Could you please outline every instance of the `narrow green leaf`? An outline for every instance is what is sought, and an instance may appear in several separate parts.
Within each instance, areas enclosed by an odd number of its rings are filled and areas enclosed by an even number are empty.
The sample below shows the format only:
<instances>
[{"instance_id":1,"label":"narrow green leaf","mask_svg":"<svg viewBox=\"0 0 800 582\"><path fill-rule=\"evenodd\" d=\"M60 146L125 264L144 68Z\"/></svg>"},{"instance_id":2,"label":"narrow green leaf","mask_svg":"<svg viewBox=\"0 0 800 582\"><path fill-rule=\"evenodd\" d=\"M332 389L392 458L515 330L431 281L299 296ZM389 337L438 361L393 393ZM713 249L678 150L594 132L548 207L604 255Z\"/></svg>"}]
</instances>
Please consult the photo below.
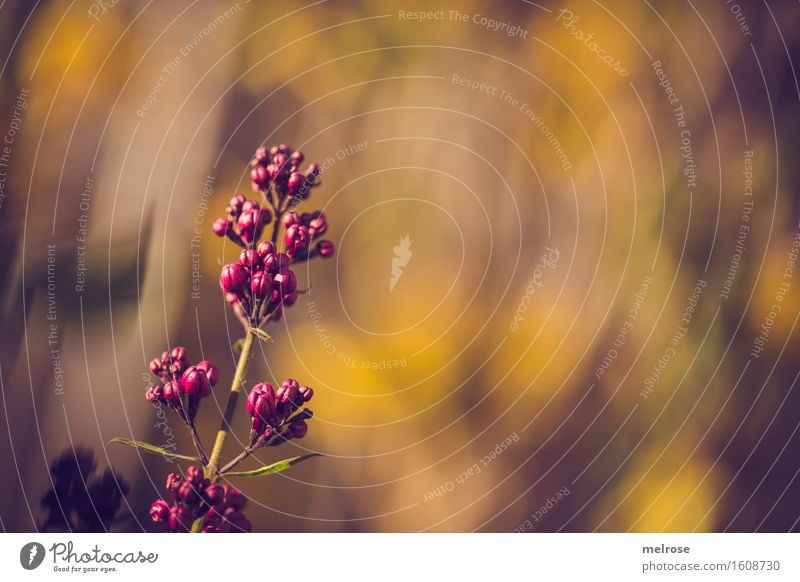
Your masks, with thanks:
<instances>
[{"instance_id":1,"label":"narrow green leaf","mask_svg":"<svg viewBox=\"0 0 800 582\"><path fill-rule=\"evenodd\" d=\"M258 477L282 472L290 467L310 458L323 455L316 453L311 453L304 455L282 460L267 466L263 466L257 469L249 471L227 472L224 476L249 477Z\"/></svg>"},{"instance_id":2,"label":"narrow green leaf","mask_svg":"<svg viewBox=\"0 0 800 582\"><path fill-rule=\"evenodd\" d=\"M200 460L198 457L179 454L171 452L163 448L144 442L117 437L110 440L109 443L118 443L141 449L154 454L159 454L167 457L199 462Z\"/></svg>"},{"instance_id":3,"label":"narrow green leaf","mask_svg":"<svg viewBox=\"0 0 800 582\"><path fill-rule=\"evenodd\" d=\"M250 327L249 332L257 337L263 341L267 341L272 342L272 338L262 329L254 327Z\"/></svg>"}]
</instances>

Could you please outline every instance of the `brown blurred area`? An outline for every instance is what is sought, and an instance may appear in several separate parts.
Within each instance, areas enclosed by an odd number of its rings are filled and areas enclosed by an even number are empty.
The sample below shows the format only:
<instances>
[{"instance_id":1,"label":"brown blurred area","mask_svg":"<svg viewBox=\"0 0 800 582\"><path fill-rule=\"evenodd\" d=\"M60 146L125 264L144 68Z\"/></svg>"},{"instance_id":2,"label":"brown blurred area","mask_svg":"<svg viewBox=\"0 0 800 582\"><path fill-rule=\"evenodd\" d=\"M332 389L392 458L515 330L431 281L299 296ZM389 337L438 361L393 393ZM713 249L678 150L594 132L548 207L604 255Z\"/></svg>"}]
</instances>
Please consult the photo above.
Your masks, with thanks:
<instances>
[{"instance_id":1,"label":"brown blurred area","mask_svg":"<svg viewBox=\"0 0 800 582\"><path fill-rule=\"evenodd\" d=\"M797 531L800 460L797 321L800 314L800 274L791 262L800 220L797 157L799 13L795 2L684 3L378 2L136 2L5 2L0 7L0 133L7 146L0 214L2 296L0 456L0 524L5 531L33 531L41 521L48 463L65 448L80 444L95 450L100 466L114 466L131 485L119 531L152 531L146 512L174 465L107 441L118 436L163 444L174 428L179 450L191 451L192 442L175 416L165 425L143 398L149 360L168 346L185 345L194 359L209 358L221 368L222 380L200 412L200 430L209 448L236 362L231 346L243 332L224 304L217 281L221 265L236 259L238 250L209 230L233 193L251 194L247 163L257 146L287 142L323 166L322 184L303 208L325 210L338 254L297 269L300 285L311 289L269 332L275 341L259 344L248 382L296 377L316 390L308 437L256 455L264 463L309 451L325 453L277 476L237 483L250 498L247 514L258 531ZM390 291L394 249L406 236L413 254ZM233 423L240 440L246 438L248 420L242 405ZM592 43L627 69L621 76L588 45ZM415 21L414 11L442 11L442 18ZM672 103L657 69L662 68L677 101ZM231 438L226 458L241 445Z\"/></svg>"}]
</instances>

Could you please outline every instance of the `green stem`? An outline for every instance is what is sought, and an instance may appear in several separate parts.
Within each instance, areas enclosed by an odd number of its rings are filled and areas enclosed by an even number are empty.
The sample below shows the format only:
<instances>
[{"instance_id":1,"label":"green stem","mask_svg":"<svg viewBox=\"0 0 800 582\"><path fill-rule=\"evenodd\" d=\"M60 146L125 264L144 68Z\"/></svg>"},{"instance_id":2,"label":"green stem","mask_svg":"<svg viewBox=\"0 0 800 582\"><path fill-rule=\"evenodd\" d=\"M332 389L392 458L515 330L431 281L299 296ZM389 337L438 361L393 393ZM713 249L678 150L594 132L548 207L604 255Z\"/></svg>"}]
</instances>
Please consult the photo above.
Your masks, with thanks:
<instances>
[{"instance_id":1,"label":"green stem","mask_svg":"<svg viewBox=\"0 0 800 582\"><path fill-rule=\"evenodd\" d=\"M238 397L241 392L247 369L252 353L255 336L248 332L243 341L242 347L224 413L205 472L206 476L214 482L219 479L218 467L223 448L230 429L230 425L236 408Z\"/></svg>"}]
</instances>

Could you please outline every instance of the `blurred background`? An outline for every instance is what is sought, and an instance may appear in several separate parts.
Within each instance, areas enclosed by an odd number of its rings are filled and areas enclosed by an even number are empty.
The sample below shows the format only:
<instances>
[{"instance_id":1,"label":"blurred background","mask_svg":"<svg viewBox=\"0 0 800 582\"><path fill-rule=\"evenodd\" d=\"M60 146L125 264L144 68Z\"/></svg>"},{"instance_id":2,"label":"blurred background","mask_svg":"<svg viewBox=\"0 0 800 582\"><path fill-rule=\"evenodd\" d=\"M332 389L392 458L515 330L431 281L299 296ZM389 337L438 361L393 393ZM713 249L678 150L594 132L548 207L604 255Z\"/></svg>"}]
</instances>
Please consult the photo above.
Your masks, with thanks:
<instances>
[{"instance_id":1,"label":"blurred background","mask_svg":"<svg viewBox=\"0 0 800 582\"><path fill-rule=\"evenodd\" d=\"M251 196L248 162L257 146L287 143L323 166L322 184L302 208L326 212L337 255L297 269L300 285L311 289L268 330L275 341L258 343L247 384L292 376L316 389L308 437L259 453L245 468L314 450L324 454L273 477L235 482L250 498L247 514L257 531L781 531L800 530L800 400L798 350L800 215L796 158L799 86L792 64L800 57L797 2L382 2L138 1L6 1L0 4L0 173L1 304L0 524L5 531L34 531L45 523L50 462L79 445L94 450L99 471L112 466L129 486L113 531L154 531L146 512L177 465L107 441L119 435L192 451L192 441L175 415L164 418L144 400L148 361L169 346L186 345L193 360L208 358L221 367L222 379L199 413L200 432L210 449L235 365L234 343L243 333L219 293L218 271L239 252L209 230L235 192ZM225 456L232 458L247 435L249 421L241 401Z\"/></svg>"}]
</instances>

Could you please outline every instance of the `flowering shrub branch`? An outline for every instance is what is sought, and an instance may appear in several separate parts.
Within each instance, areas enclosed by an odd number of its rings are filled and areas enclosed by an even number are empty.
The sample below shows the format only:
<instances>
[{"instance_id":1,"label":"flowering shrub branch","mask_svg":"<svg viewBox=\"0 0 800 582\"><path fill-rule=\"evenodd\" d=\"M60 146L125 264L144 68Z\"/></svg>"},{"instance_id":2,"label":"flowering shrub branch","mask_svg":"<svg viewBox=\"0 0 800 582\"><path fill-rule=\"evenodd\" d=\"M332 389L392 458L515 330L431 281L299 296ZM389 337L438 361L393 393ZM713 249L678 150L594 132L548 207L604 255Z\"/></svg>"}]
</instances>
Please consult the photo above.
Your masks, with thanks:
<instances>
[{"instance_id":1,"label":"flowering shrub branch","mask_svg":"<svg viewBox=\"0 0 800 582\"><path fill-rule=\"evenodd\" d=\"M223 416L210 454L206 454L195 421L202 400L211 394L219 379L218 368L206 360L191 365L185 347L176 347L150 362L150 372L161 381L147 388L145 396L148 401L164 404L176 413L190 431L197 456L176 454L147 443L119 438L111 440L168 457L200 462L188 468L185 475L169 474L166 486L173 502L159 499L151 505L150 514L152 521L170 532L190 531L199 532L251 531L251 524L242 511L247 503L243 492L226 484L217 484L222 476L257 477L277 473L318 454L310 454L283 460L251 471L233 472L234 468L260 448L277 446L289 440L305 437L313 413L305 405L313 396L313 390L289 377L276 389L267 380L256 384L247 398L246 409L252 420L248 443L239 454L222 465L221 459L239 397L244 385L255 339L271 339L263 328L267 323L281 319L284 310L295 303L300 292L291 265L319 257L326 258L333 255L335 248L333 242L319 238L328 231L327 219L321 211L298 214L293 211L319 184L320 165L310 164L305 172L299 171L305 156L283 144L269 149L259 148L251 162L251 178L253 190L262 194L265 205L238 194L232 197L226 209L226 215L215 220L211 228L217 236L225 237L242 248L238 262L226 264L220 273L220 284L227 303L243 325L244 337ZM270 240L261 241L264 229L272 223ZM282 226L284 251L277 250Z\"/></svg>"}]
</instances>

